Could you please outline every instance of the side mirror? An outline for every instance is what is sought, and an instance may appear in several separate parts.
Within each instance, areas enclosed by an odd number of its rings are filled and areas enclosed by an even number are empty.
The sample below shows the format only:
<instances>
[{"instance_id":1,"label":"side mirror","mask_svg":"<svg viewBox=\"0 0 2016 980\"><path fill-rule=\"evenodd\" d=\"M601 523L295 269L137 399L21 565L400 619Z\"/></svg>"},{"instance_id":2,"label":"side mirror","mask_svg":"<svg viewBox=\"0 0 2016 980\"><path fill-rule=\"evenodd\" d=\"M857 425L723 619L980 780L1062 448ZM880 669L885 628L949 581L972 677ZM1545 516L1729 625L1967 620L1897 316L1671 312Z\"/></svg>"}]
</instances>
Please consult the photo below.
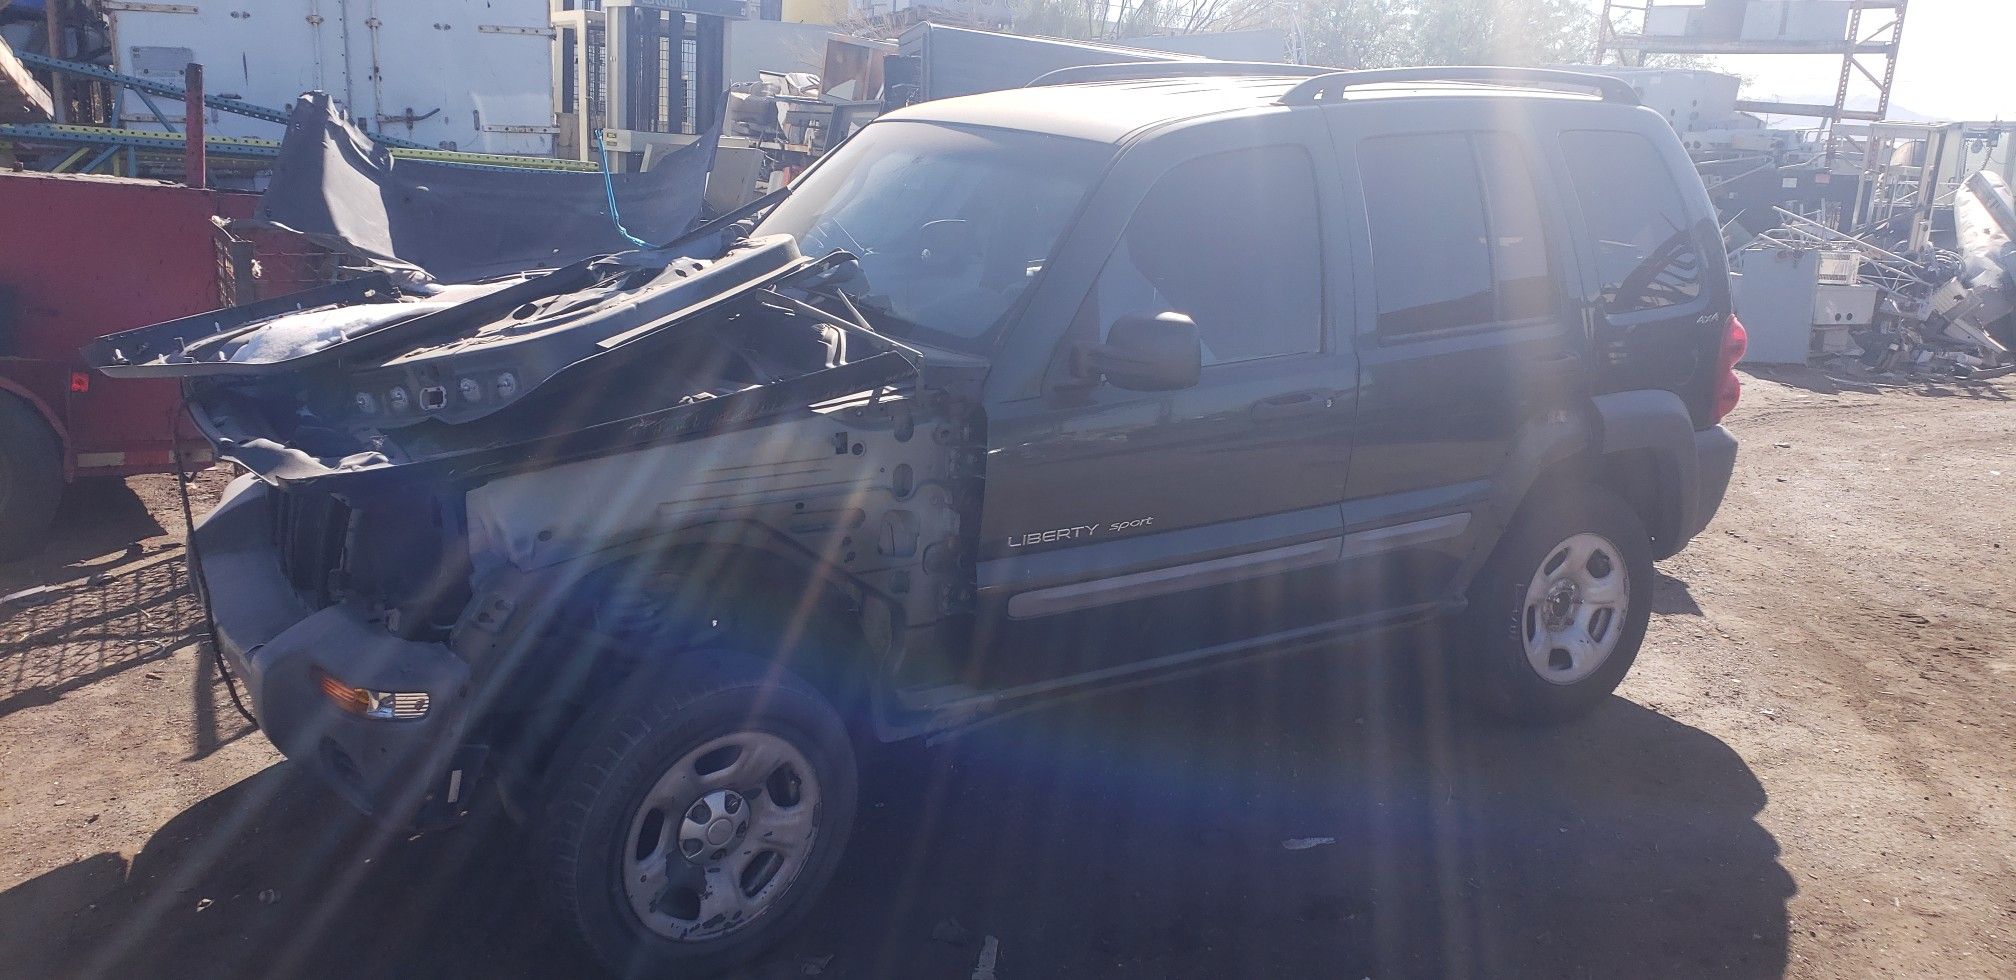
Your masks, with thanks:
<instances>
[{"instance_id":1,"label":"side mirror","mask_svg":"<svg viewBox=\"0 0 2016 980\"><path fill-rule=\"evenodd\" d=\"M1134 315L1120 317L1110 326L1106 342L1084 347L1081 367L1087 378L1103 375L1108 382L1122 389L1142 391L1178 390L1194 386L1199 380L1202 363L1202 346L1197 326L1187 315L1166 311L1153 317Z\"/></svg>"}]
</instances>

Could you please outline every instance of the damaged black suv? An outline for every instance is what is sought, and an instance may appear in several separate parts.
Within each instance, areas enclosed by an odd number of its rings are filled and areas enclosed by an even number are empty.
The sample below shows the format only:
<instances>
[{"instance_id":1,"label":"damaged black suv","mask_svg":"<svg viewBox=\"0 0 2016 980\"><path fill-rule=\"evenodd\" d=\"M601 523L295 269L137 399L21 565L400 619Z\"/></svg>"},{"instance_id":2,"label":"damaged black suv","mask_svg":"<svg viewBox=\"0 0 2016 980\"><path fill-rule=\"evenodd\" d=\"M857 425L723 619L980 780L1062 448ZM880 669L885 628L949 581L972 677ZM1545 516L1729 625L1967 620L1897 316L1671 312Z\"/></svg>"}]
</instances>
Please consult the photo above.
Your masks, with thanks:
<instances>
[{"instance_id":1,"label":"damaged black suv","mask_svg":"<svg viewBox=\"0 0 2016 980\"><path fill-rule=\"evenodd\" d=\"M1655 560L1682 549L1720 506L1737 445L1719 422L1735 404L1741 348L1714 211L1671 128L1611 79L1551 72L1449 68L1380 72L1166 63L1069 69L1020 90L928 103L878 119L732 231L504 280L420 289L382 275L106 338L89 353L107 373L179 376L218 455L247 469L193 535L217 644L271 741L356 806L396 823L450 821L490 785L529 821L553 910L614 970L718 969L750 958L805 916L846 846L856 801L856 746L953 730L1000 710L1300 647L1350 657L1349 637L1433 620L1458 624L1438 656L1467 700L1512 719L1563 719L1603 702L1629 668L1647 628Z\"/></svg>"}]
</instances>

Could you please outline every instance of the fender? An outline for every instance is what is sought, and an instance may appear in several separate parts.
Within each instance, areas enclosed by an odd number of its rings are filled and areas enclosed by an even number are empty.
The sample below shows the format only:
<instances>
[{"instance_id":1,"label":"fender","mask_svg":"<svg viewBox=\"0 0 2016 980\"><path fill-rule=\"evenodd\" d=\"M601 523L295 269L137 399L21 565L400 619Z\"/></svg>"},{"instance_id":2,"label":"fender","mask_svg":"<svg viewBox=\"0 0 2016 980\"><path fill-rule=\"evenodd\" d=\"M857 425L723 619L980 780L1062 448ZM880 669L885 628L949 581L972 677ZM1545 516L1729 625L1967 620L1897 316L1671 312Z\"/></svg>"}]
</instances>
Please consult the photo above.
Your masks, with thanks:
<instances>
[{"instance_id":1,"label":"fender","mask_svg":"<svg viewBox=\"0 0 2016 980\"><path fill-rule=\"evenodd\" d=\"M511 565L502 566L475 583L474 594L457 623L451 645L473 663L482 664L504 651L531 643L573 599L584 581L597 573L625 564L669 565L671 556L696 551L718 554L727 549L763 554L797 566L811 580L840 590L854 604L886 604L898 623L902 617L899 599L880 592L852 572L806 549L786 534L754 520L739 519L703 523L629 540L616 546L555 564L527 570Z\"/></svg>"},{"instance_id":2,"label":"fender","mask_svg":"<svg viewBox=\"0 0 2016 980\"><path fill-rule=\"evenodd\" d=\"M57 440L60 454L64 483L71 483L75 477L74 454L72 450L71 439L66 426L48 403L11 379L0 377L0 392L13 395L23 400L39 415L50 428Z\"/></svg>"},{"instance_id":3,"label":"fender","mask_svg":"<svg viewBox=\"0 0 2016 980\"><path fill-rule=\"evenodd\" d=\"M753 554L788 564L817 587L844 598L855 610L873 667L872 697L877 728L897 731L896 709L887 699L889 675L902 656L908 625L902 597L888 595L854 573L808 549L785 532L753 520L735 519L702 523L626 541L620 545L555 564L527 570L509 564L496 569L475 584L472 598L454 628L449 646L474 666L481 698L493 698L504 692L504 683L529 657L539 655L547 630L568 614L594 576L621 565L655 566L675 564L668 560L682 553ZM480 704L473 710L480 715L490 705Z\"/></svg>"},{"instance_id":4,"label":"fender","mask_svg":"<svg viewBox=\"0 0 2016 980\"><path fill-rule=\"evenodd\" d=\"M1662 544L1659 556L1671 555L1704 521L1699 519L1700 465L1696 447L1696 434L1691 415L1678 395L1661 388L1610 393L1592 398L1601 432L1599 451L1603 455L1640 450L1650 451L1656 461L1660 483L1672 491L1659 494L1663 513L1646 515Z\"/></svg>"},{"instance_id":5,"label":"fender","mask_svg":"<svg viewBox=\"0 0 2016 980\"><path fill-rule=\"evenodd\" d=\"M1661 530L1666 553L1679 549L1684 529L1695 528L1699 478L1694 427L1684 402L1675 393L1660 389L1645 389L1592 396L1585 414L1561 413L1531 420L1522 430L1494 487L1491 506L1480 517L1484 522L1476 539L1480 544L1460 572L1458 582L1465 586L1484 561L1527 495L1549 468L1584 454L1600 457L1628 451L1649 450L1657 460L1659 481L1674 491L1659 495L1666 513L1645 516Z\"/></svg>"},{"instance_id":6,"label":"fender","mask_svg":"<svg viewBox=\"0 0 2016 980\"><path fill-rule=\"evenodd\" d=\"M1487 559L1532 487L1552 467L1581 455L1595 444L1599 431L1592 412L1587 414L1562 411L1529 420L1520 432L1493 487L1488 504L1476 515L1472 540L1477 543L1455 577L1458 592L1467 591L1470 582Z\"/></svg>"}]
</instances>

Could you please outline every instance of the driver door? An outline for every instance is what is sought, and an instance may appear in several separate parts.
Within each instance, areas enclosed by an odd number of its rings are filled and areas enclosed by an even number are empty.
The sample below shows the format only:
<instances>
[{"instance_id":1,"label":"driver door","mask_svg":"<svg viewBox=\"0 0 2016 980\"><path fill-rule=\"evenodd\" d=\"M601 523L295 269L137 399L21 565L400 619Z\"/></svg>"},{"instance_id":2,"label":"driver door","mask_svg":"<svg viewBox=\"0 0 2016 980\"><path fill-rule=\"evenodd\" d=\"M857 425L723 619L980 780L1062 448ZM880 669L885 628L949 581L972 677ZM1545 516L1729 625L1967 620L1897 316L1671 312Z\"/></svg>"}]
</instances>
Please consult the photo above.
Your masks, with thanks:
<instances>
[{"instance_id":1,"label":"driver door","mask_svg":"<svg viewBox=\"0 0 2016 980\"><path fill-rule=\"evenodd\" d=\"M990 401L986 494L981 529L975 683L996 688L1111 669L1337 615L1320 591L1337 552L1356 380L1356 356L1332 329L1337 274L1349 268L1325 247L1324 225L1334 218L1327 146L1303 139L1282 119L1203 127L1150 142L1124 156L1079 225L1105 226L1103 261L1087 263L1097 274L1075 284L1066 330L1050 358L1029 349L1030 335L1011 335L1004 362L1036 356L1052 363L1040 394ZM1135 391L1073 373L1071 347L1100 339L1117 318L1174 312L1192 318L1202 339L1203 365L1197 384L1178 391Z\"/></svg>"}]
</instances>

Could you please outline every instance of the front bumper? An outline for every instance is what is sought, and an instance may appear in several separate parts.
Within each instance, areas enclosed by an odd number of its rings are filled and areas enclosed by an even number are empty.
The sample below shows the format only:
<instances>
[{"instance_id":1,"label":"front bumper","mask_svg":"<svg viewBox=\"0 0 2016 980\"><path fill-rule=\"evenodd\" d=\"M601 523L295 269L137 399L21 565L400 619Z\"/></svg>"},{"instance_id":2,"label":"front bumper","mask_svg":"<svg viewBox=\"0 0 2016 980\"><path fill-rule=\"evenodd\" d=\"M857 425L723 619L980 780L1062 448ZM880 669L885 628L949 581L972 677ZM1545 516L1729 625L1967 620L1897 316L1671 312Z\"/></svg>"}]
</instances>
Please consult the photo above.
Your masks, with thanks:
<instances>
[{"instance_id":1,"label":"front bumper","mask_svg":"<svg viewBox=\"0 0 2016 980\"><path fill-rule=\"evenodd\" d=\"M272 533L272 487L244 475L229 486L219 504L193 531L194 549L200 560L199 588L213 618L217 647L248 693L253 712L269 740L292 761L316 773L347 801L371 816L393 823L433 822L433 816L462 806L464 770L479 762L462 749L470 677L469 666L442 644L401 639L341 604L313 611L296 595L282 573ZM422 718L400 720L363 718L340 710L319 690L314 674L318 669L353 686L375 690L426 693L431 706Z\"/></svg>"}]
</instances>

